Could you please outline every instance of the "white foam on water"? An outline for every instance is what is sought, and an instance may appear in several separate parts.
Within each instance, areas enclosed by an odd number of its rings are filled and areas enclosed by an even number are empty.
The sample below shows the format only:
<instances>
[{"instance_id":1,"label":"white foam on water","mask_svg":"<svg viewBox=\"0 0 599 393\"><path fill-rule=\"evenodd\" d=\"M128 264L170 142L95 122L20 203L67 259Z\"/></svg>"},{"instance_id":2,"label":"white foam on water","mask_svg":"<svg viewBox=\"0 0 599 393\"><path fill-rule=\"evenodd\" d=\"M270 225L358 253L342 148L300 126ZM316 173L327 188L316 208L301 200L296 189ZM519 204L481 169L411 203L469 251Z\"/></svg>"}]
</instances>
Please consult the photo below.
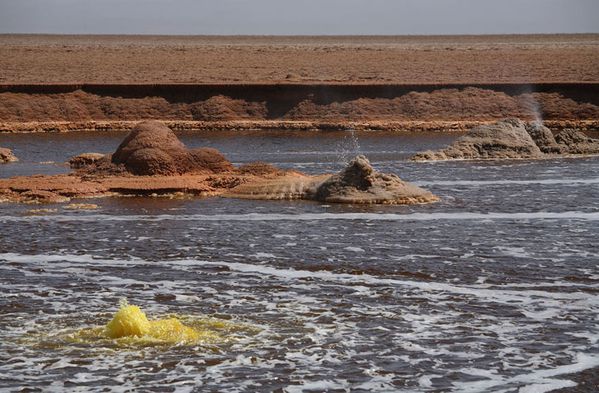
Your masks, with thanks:
<instances>
[{"instance_id":1,"label":"white foam on water","mask_svg":"<svg viewBox=\"0 0 599 393\"><path fill-rule=\"evenodd\" d=\"M518 390L518 393L542 393L564 388L577 386L576 382L565 380L556 380L548 379L543 383L537 383L529 385L522 387Z\"/></svg>"},{"instance_id":2,"label":"white foam on water","mask_svg":"<svg viewBox=\"0 0 599 393\"><path fill-rule=\"evenodd\" d=\"M568 211L564 212L526 212L508 213L498 212L478 213L474 212L432 213L410 213L406 214L386 213L310 213L290 214L268 213L226 214L202 215L204 214L186 215L117 215L95 214L67 215L37 216L0 216L0 222L31 222L40 221L63 222L92 222L133 221L156 222L172 220L173 221L196 221L200 222L215 221L221 222L226 221L307 221L336 220L398 221L431 221L446 220L465 221L474 220L478 221L509 220L562 220L566 219L594 221L599 220L599 212Z\"/></svg>"},{"instance_id":3,"label":"white foam on water","mask_svg":"<svg viewBox=\"0 0 599 393\"><path fill-rule=\"evenodd\" d=\"M542 179L520 180L460 180L450 181L444 180L434 181L416 181L412 183L421 186L474 186L472 187L495 185L530 185L534 184L549 185L588 185L599 184L599 178L573 178L571 179Z\"/></svg>"},{"instance_id":4,"label":"white foam on water","mask_svg":"<svg viewBox=\"0 0 599 393\"><path fill-rule=\"evenodd\" d=\"M593 367L595 359L590 355L574 355L594 351L587 342L566 339L563 343L569 348L552 353L544 350L532 353L526 347L534 344L541 321L557 319L559 312L588 320L599 311L599 296L574 290L594 286L567 282L542 282L499 285L487 284L459 285L451 283L409 280L323 271L311 271L245 263L191 259L152 261L137 258L123 259L98 258L92 255L46 254L31 255L3 253L0 259L19 264L4 265L7 269L28 272L32 266L46 270L40 275L61 274L68 279L75 271L90 282L101 283L106 292L95 293L85 300L89 306L104 310L106 295L120 294L122 283L130 276L109 269L126 267L128 271L134 271L136 267L157 266L168 271L184 271L184 280L173 282L142 276L127 283L156 285L163 292L173 293L184 304L198 303L241 308L258 305L264 306L264 314L277 318L285 329L296 322L300 326L303 342L300 348L287 348L290 357L273 359L259 349L254 363L250 365L246 355L209 368L206 373L193 373L184 380L199 383L208 378L207 388L215 383L234 383L230 376L248 367L256 368L266 380L269 370L286 367L297 370L293 377L299 389L322 383L309 376L322 371L322 380L341 389L356 388L345 380L336 380L330 369L343 366L357 356L372 358L367 349L372 344L369 340L379 334L384 335L392 352L386 359L399 362L399 357L418 370L411 380L424 386L442 383L444 373L460 370L484 380L473 382L455 382L454 391L477 391L521 388L541 392L573 384L554 376L578 371L581 365L543 375L537 372L556 370L551 360L558 356L563 360ZM463 362L480 357L502 359L501 353L489 356L484 345L488 337L494 337L501 349L506 351L504 373L495 362L490 370L459 367ZM483 312L470 321L463 321L459 307L464 303L491 308L505 306L520 312L519 316L496 317ZM384 321L389 328L395 320L402 329L371 328L364 330L353 318L358 315ZM374 391L392 391L391 381L374 377L359 385ZM444 338L464 335L464 327L468 327L469 349L442 343ZM273 338L279 331L267 329L260 342L267 347L285 348L286 343ZM387 286L393 288L397 302L379 305L372 296L382 289L389 294ZM69 318L64 302L79 291L76 286L64 290L51 309L63 309ZM253 287L264 280L274 283L279 289L270 293L252 292ZM337 301L348 304L342 315L330 311ZM593 336L593 329L586 328L571 337L587 338ZM156 289L143 289L139 286L133 292L146 293L150 302ZM332 288L338 288L345 294L342 299L331 299ZM225 286L228 290L207 289L208 295L204 294L204 284ZM383 354L378 353L365 367L374 367ZM433 369L418 364L432 360L436 363ZM102 266L104 271L84 270L87 266ZM208 271L211 275L202 279L202 272ZM128 368L135 369L135 365L127 361ZM229 268L215 271L212 266ZM17 288L25 292L28 288L21 285ZM445 305L440 313L436 305ZM363 348L357 353L350 351L359 347ZM432 373L441 375L438 381ZM580 322L568 321L571 326Z\"/></svg>"},{"instance_id":5,"label":"white foam on water","mask_svg":"<svg viewBox=\"0 0 599 393\"><path fill-rule=\"evenodd\" d=\"M586 354L576 354L576 360L574 363L549 369L539 370L509 378L496 377L492 379L488 380L461 383L457 382L454 385L457 391L468 393L469 392L479 392L486 391L492 388L504 386L516 385L520 386L519 392L538 393L542 393L561 388L566 387L576 386L576 383L566 380L554 379L561 375L578 373L591 368L599 366L599 356L595 356Z\"/></svg>"},{"instance_id":6,"label":"white foam on water","mask_svg":"<svg viewBox=\"0 0 599 393\"><path fill-rule=\"evenodd\" d=\"M591 302L599 301L599 296L575 292L569 293L535 290L513 290L513 288L524 287L541 287L572 286L572 283L549 283L494 285L490 284L468 285L461 286L439 282L413 281L388 278L381 278L367 274L358 275L346 273L339 273L322 270L318 271L302 270L287 268L278 268L266 265L258 265L237 262L211 261L196 259L178 259L161 262L171 266L176 265L187 267L192 266L225 266L234 271L245 273L273 276L289 280L308 279L317 279L345 283L368 284L412 287L428 292L447 292L457 294L474 296L499 301L512 302L527 297L544 298L562 300L585 300ZM70 255L48 254L28 255L12 253L0 253L0 259L13 262L30 263L51 263L55 268L62 263L65 268L72 269L71 262L93 265L99 264L111 266L136 265L152 265L156 263L137 258L133 258L129 260L100 259L90 255ZM116 280L127 280L119 277L109 277ZM575 285L579 287L587 287L584 285Z\"/></svg>"},{"instance_id":7,"label":"white foam on water","mask_svg":"<svg viewBox=\"0 0 599 393\"><path fill-rule=\"evenodd\" d=\"M247 255L250 257L254 257L260 259L276 259L277 257L277 256L271 253L258 252L258 253L251 255ZM279 259L286 259L288 258L279 257Z\"/></svg>"},{"instance_id":8,"label":"white foam on water","mask_svg":"<svg viewBox=\"0 0 599 393\"><path fill-rule=\"evenodd\" d=\"M344 249L351 252L365 252L365 250L363 248L351 246L347 246L349 247L345 247Z\"/></svg>"},{"instance_id":9,"label":"white foam on water","mask_svg":"<svg viewBox=\"0 0 599 393\"><path fill-rule=\"evenodd\" d=\"M348 382L344 380L323 380L319 381L304 381L299 385L292 385L288 386L283 390L287 393L302 393L306 391L318 391L322 392L337 389L347 390L350 386Z\"/></svg>"}]
</instances>

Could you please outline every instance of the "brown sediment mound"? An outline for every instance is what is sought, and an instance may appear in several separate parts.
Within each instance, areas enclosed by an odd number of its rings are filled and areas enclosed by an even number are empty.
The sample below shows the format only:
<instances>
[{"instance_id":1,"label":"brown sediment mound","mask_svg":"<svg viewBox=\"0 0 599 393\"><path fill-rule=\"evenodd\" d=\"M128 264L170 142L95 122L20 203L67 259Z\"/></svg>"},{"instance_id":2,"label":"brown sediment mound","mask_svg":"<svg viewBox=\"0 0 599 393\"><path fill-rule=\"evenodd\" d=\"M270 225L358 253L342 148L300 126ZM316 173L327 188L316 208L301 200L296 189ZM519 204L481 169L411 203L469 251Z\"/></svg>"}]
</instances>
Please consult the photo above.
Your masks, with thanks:
<instances>
[{"instance_id":1,"label":"brown sediment mound","mask_svg":"<svg viewBox=\"0 0 599 393\"><path fill-rule=\"evenodd\" d=\"M238 169L238 172L242 174L261 175L277 174L281 174L283 171L270 164L264 162L258 161L257 162L253 162L241 165Z\"/></svg>"},{"instance_id":2,"label":"brown sediment mound","mask_svg":"<svg viewBox=\"0 0 599 393\"><path fill-rule=\"evenodd\" d=\"M104 96L85 92L80 89L70 93L50 94L31 94L6 92L0 93L0 121L15 122L48 121L130 120L140 121L146 119L177 120L218 121L238 119L264 119L268 115L265 102L257 102L235 99L221 95L212 96L206 100L195 101L191 103L179 102L170 102L163 97L155 96L140 98Z\"/></svg>"},{"instance_id":3,"label":"brown sediment mound","mask_svg":"<svg viewBox=\"0 0 599 393\"><path fill-rule=\"evenodd\" d=\"M137 125L119 146L111 158L112 164L123 165L131 173L135 175L179 175L189 173L212 173L229 172L233 170L231 163L215 149L210 148L188 149L181 143L172 130L157 121L146 121Z\"/></svg>"},{"instance_id":4,"label":"brown sediment mound","mask_svg":"<svg viewBox=\"0 0 599 393\"><path fill-rule=\"evenodd\" d=\"M405 204L428 203L437 201L438 197L427 191L412 184L403 181L397 176L393 174L383 174L376 171L365 156L359 155L350 162L347 167L338 174L330 177L316 188L312 198L323 202L369 204Z\"/></svg>"},{"instance_id":5,"label":"brown sediment mound","mask_svg":"<svg viewBox=\"0 0 599 393\"><path fill-rule=\"evenodd\" d=\"M283 176L246 183L234 188L222 196L250 199L284 200L303 199L332 203L373 204L411 204L436 202L438 198L429 192L411 184L403 181L395 175L382 174L374 170L367 158L360 155L353 159L344 170L335 175L308 176L300 173L288 173Z\"/></svg>"},{"instance_id":6,"label":"brown sediment mound","mask_svg":"<svg viewBox=\"0 0 599 393\"><path fill-rule=\"evenodd\" d=\"M246 182L224 193L222 196L227 197L245 199L268 200L288 200L311 199L317 187L325 180L329 178L329 175L315 176L310 176L296 172L288 172L279 176L253 179L255 180Z\"/></svg>"},{"instance_id":7,"label":"brown sediment mound","mask_svg":"<svg viewBox=\"0 0 599 393\"><path fill-rule=\"evenodd\" d=\"M539 115L546 119L591 119L599 117L599 107L589 103L579 103L558 93L529 93L513 96L497 91L472 87L462 89L441 89L430 92L411 92L395 98L361 98L356 100L326 104L319 104L310 100L302 101L288 112L283 118L293 120L333 119L360 120L386 119L407 120L421 119L434 120L475 120L502 119L508 117L532 119Z\"/></svg>"},{"instance_id":8,"label":"brown sediment mound","mask_svg":"<svg viewBox=\"0 0 599 393\"><path fill-rule=\"evenodd\" d=\"M429 160L474 159L493 159L540 158L544 155L526 130L525 123L516 119L507 119L493 124L476 127L447 147L438 151L426 151L415 155L411 159L416 161Z\"/></svg>"},{"instance_id":9,"label":"brown sediment mound","mask_svg":"<svg viewBox=\"0 0 599 393\"><path fill-rule=\"evenodd\" d=\"M567 155L594 154L599 154L599 140L591 138L578 130L566 129L554 136L552 131L538 122L526 124L517 119L508 119L492 124L475 127L446 148L436 151L427 151L416 154L410 159L417 161L463 159L534 159Z\"/></svg>"},{"instance_id":10,"label":"brown sediment mound","mask_svg":"<svg viewBox=\"0 0 599 393\"><path fill-rule=\"evenodd\" d=\"M76 172L71 174L53 175L41 175L0 179L0 201L10 202L49 203L60 203L67 202L73 198L90 198L120 195L168 195L183 192L190 195L201 196L213 196L219 194L223 191L212 186L208 180L212 176L204 174L191 174L172 176L134 176L128 173L113 175L90 176L86 173ZM223 175L224 178L230 175Z\"/></svg>"},{"instance_id":11,"label":"brown sediment mound","mask_svg":"<svg viewBox=\"0 0 599 393\"><path fill-rule=\"evenodd\" d=\"M187 108L182 109L180 104L170 104L164 97L126 98L120 97L102 96L85 92L80 89L71 93L51 94L40 94L4 93L0 94L0 119L7 121L59 121L63 120L72 121L103 120L137 120L157 118L190 118Z\"/></svg>"},{"instance_id":12,"label":"brown sediment mound","mask_svg":"<svg viewBox=\"0 0 599 393\"><path fill-rule=\"evenodd\" d=\"M564 146L560 146L557 142L552 131L539 122L534 122L532 123L526 124L525 128L535 143L543 153L550 154L558 154L564 152Z\"/></svg>"},{"instance_id":13,"label":"brown sediment mound","mask_svg":"<svg viewBox=\"0 0 599 393\"><path fill-rule=\"evenodd\" d=\"M78 169L86 167L97 163L101 160L105 159L107 157L103 154L99 153L83 153L73 157L68 161L69 165L72 169Z\"/></svg>"},{"instance_id":14,"label":"brown sediment mound","mask_svg":"<svg viewBox=\"0 0 599 393\"><path fill-rule=\"evenodd\" d=\"M594 139L589 137L580 131L573 129L564 129L555 136L556 142L561 146L563 146L563 150L568 154L599 154L599 139Z\"/></svg>"},{"instance_id":15,"label":"brown sediment mound","mask_svg":"<svg viewBox=\"0 0 599 393\"><path fill-rule=\"evenodd\" d=\"M69 202L70 198L59 194L54 192L43 190L29 190L31 191L26 191L20 194L21 201L25 203L48 203L48 204Z\"/></svg>"},{"instance_id":16,"label":"brown sediment mound","mask_svg":"<svg viewBox=\"0 0 599 393\"><path fill-rule=\"evenodd\" d=\"M347 121L478 121L497 120L510 117L532 120L538 115L547 120L586 120L599 118L599 105L575 101L560 94L543 92L509 95L504 92L476 87L439 89L428 92L405 92L393 98L363 98L324 102L314 96L294 103L288 95L293 96L291 91L280 90L280 100L271 95L268 102L255 100L260 91L252 92L253 87L247 86L247 99L235 99L219 94L196 101L181 92L177 99L158 96L148 96L143 98L117 97L89 93L79 90L70 93L36 94L0 92L0 123L7 124L1 129L21 130L27 122L31 130L36 130L35 122L68 122L72 123L107 122L114 128L121 122L154 119L175 122L205 122L219 124L234 121L277 121L281 122L314 121L324 122ZM193 98L193 90L188 94Z\"/></svg>"},{"instance_id":17,"label":"brown sediment mound","mask_svg":"<svg viewBox=\"0 0 599 393\"><path fill-rule=\"evenodd\" d=\"M7 163L14 162L18 161L18 159L9 148L1 148L0 146L0 163Z\"/></svg>"},{"instance_id":18,"label":"brown sediment mound","mask_svg":"<svg viewBox=\"0 0 599 393\"><path fill-rule=\"evenodd\" d=\"M248 119L265 119L268 113L265 102L248 102L244 100L236 100L222 95L218 95L212 97L205 101L197 102L189 105L189 109L194 120L225 120Z\"/></svg>"}]
</instances>

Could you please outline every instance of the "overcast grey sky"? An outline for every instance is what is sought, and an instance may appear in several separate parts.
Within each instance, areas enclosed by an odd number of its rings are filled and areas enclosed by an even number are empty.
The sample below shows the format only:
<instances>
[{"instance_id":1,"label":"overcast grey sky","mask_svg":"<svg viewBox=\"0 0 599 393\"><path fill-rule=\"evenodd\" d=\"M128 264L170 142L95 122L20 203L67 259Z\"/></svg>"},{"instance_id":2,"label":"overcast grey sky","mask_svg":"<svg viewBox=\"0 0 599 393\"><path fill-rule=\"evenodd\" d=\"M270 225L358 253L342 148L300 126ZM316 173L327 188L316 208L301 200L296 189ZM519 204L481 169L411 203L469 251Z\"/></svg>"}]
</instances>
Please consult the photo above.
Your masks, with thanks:
<instances>
[{"instance_id":1,"label":"overcast grey sky","mask_svg":"<svg viewBox=\"0 0 599 393\"><path fill-rule=\"evenodd\" d=\"M599 0L296 0L292 1L284 0L0 0L0 33L154 34L254 34L259 35L334 34L463 34L599 32Z\"/></svg>"}]
</instances>

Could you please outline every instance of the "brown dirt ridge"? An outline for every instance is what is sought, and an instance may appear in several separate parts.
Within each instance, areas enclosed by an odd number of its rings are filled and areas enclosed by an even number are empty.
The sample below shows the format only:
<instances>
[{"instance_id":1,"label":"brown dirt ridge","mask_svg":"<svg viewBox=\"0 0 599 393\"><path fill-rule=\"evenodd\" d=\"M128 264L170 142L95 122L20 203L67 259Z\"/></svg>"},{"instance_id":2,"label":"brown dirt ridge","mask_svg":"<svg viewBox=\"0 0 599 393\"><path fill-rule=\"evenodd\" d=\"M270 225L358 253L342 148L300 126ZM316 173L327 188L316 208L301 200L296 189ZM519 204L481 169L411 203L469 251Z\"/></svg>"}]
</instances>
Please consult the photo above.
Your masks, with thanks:
<instances>
[{"instance_id":1,"label":"brown dirt ridge","mask_svg":"<svg viewBox=\"0 0 599 393\"><path fill-rule=\"evenodd\" d=\"M234 98L218 94L202 99L191 98L186 100L164 96L128 97L95 94L80 90L66 93L46 94L34 94L18 92L0 92L0 132L59 131L78 129L131 129L131 123L146 119L159 119L178 129L193 128L320 128L345 128L353 122L362 124L364 128L377 129L384 128L393 129L395 123L427 122L431 128L436 122L461 124L492 121L510 117L532 120L539 118L559 126L560 122L599 122L599 106L594 103L574 100L558 92L534 92L511 95L501 91L471 87L438 89L430 91L410 91L395 97L383 98L330 99L325 103L321 97L299 96L295 100L288 100L287 108L274 97L267 100ZM469 125L448 127L448 129L465 129ZM285 88L282 88L280 95L285 96Z\"/></svg>"}]
</instances>

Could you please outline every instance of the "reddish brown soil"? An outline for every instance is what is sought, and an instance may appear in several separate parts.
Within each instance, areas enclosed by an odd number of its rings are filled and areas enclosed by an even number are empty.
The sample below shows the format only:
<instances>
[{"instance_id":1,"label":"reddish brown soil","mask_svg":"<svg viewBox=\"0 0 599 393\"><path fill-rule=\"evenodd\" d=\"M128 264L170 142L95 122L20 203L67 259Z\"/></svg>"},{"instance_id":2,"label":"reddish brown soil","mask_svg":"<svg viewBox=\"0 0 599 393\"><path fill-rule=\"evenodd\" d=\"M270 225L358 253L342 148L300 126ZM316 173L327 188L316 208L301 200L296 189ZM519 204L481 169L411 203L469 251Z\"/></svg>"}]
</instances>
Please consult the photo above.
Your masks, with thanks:
<instances>
[{"instance_id":1,"label":"reddish brown soil","mask_svg":"<svg viewBox=\"0 0 599 393\"><path fill-rule=\"evenodd\" d=\"M92 166L69 174L57 175L43 175L16 177L5 179L0 179L0 202L49 203L60 203L67 202L71 198L100 197L115 195L158 195L165 194L170 196L181 195L211 196L220 195L241 184L250 183L258 184L266 180L290 177L305 176L297 172L280 170L271 166L263 166L257 175L246 170L231 170L220 173L193 173L170 176L157 175L149 176L137 176L124 171L112 173L101 168Z\"/></svg>"},{"instance_id":2,"label":"reddish brown soil","mask_svg":"<svg viewBox=\"0 0 599 393\"><path fill-rule=\"evenodd\" d=\"M189 104L183 103L171 103L162 97L128 98L95 95L78 90L72 93L60 94L42 94L0 93L0 121L7 122L54 121L120 120L162 119L167 120L189 120L206 121L252 119L265 119L267 111L264 103L236 100L218 95L205 100Z\"/></svg>"},{"instance_id":3,"label":"reddish brown soil","mask_svg":"<svg viewBox=\"0 0 599 393\"><path fill-rule=\"evenodd\" d=\"M534 119L537 115L547 120L584 119L599 118L599 107L589 103L579 103L555 93L540 93L524 94L513 97L501 92L474 88L467 88L462 90L454 89L437 90L430 93L424 92L414 92L392 99L371 99L365 98L339 103L335 102L327 105L319 105L309 101L302 102L285 115L285 119L302 120L327 119L370 120L378 119L407 120L425 119L432 120L482 120L515 117L526 119Z\"/></svg>"},{"instance_id":4,"label":"reddish brown soil","mask_svg":"<svg viewBox=\"0 0 599 393\"><path fill-rule=\"evenodd\" d=\"M447 83L560 82L599 81L599 34L582 35L445 36L335 37L259 37L83 36L0 35L0 83L106 83L313 82Z\"/></svg>"},{"instance_id":5,"label":"reddish brown soil","mask_svg":"<svg viewBox=\"0 0 599 393\"><path fill-rule=\"evenodd\" d=\"M135 176L131 175L111 176L83 176L75 174L67 175L16 177L8 179L0 179L0 201L40 203L58 203L65 202L72 198L108 196L118 194L130 194L145 195L171 193L183 191L188 194L206 196L218 195L223 192L222 187L213 187L209 175L152 176Z\"/></svg>"},{"instance_id":6,"label":"reddish brown soil","mask_svg":"<svg viewBox=\"0 0 599 393\"><path fill-rule=\"evenodd\" d=\"M122 128L121 122L149 119L157 119L185 123L202 122L224 124L248 122L257 125L271 121L282 123L289 122L335 123L364 122L412 122L416 121L439 122L467 122L488 121L511 117L532 120L539 116L546 121L585 120L599 120L599 106L589 103L575 101L558 93L531 93L512 96L502 92L477 88L443 89L430 92L411 92L395 98L362 98L348 101L319 104L311 100L301 101L279 117L269 112L267 103L234 99L218 95L205 100L188 103L182 102L170 102L162 97L127 98L95 95L81 91L59 94L0 93L0 131L37 131L37 122L48 124L98 122L107 122L109 128Z\"/></svg>"}]
</instances>

